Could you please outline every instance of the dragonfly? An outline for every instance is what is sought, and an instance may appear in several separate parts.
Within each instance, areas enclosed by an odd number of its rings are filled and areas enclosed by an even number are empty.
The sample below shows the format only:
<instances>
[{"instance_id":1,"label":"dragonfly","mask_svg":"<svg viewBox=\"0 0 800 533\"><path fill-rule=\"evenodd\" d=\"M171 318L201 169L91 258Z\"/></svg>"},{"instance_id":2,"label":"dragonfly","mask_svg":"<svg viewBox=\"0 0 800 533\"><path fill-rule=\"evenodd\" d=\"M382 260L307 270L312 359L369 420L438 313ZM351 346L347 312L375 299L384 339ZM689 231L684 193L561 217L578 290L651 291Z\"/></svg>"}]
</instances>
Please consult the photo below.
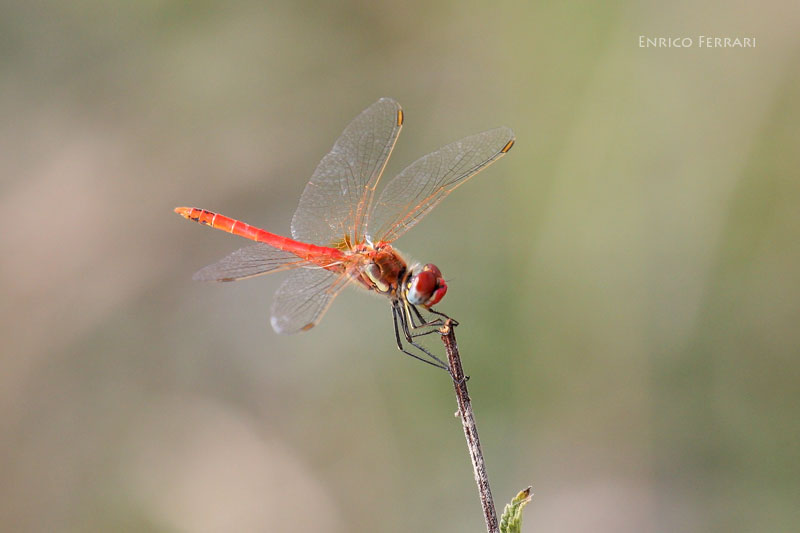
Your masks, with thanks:
<instances>
[{"instance_id":1,"label":"dragonfly","mask_svg":"<svg viewBox=\"0 0 800 533\"><path fill-rule=\"evenodd\" d=\"M291 222L291 238L278 235L212 211L191 207L177 207L175 212L187 219L255 241L254 245L247 246L200 270L193 276L195 280L229 282L282 271L290 272L276 292L271 312L271 325L276 332L287 334L308 331L319 322L337 295L349 284L389 297L397 347L406 355L449 371L446 364L418 342L418 337L435 331L450 317L432 308L446 295L447 284L440 270L433 264L409 263L393 245L394 241L415 225L457 187L507 153L515 142L514 131L506 127L493 129L458 140L416 160L387 183L376 199L376 189L404 122L404 111L392 98L381 98L351 121L319 164L305 188ZM430 313L432 318L425 319L420 308Z\"/></svg>"}]
</instances>

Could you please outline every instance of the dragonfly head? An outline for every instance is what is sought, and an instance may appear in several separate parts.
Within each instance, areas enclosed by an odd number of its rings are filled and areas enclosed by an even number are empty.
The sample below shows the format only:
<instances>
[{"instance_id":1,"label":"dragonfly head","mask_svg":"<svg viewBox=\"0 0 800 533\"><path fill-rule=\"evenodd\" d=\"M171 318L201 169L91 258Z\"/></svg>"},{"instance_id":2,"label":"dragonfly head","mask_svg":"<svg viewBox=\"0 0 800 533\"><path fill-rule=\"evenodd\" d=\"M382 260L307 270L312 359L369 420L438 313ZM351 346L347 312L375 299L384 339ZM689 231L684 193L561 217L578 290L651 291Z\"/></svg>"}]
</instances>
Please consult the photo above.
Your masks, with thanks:
<instances>
[{"instance_id":1,"label":"dragonfly head","mask_svg":"<svg viewBox=\"0 0 800 533\"><path fill-rule=\"evenodd\" d=\"M447 285L438 267L432 264L427 264L419 270L415 270L407 279L405 289L406 297L409 302L414 305L420 305L429 308L437 304L444 296L447 290Z\"/></svg>"}]
</instances>

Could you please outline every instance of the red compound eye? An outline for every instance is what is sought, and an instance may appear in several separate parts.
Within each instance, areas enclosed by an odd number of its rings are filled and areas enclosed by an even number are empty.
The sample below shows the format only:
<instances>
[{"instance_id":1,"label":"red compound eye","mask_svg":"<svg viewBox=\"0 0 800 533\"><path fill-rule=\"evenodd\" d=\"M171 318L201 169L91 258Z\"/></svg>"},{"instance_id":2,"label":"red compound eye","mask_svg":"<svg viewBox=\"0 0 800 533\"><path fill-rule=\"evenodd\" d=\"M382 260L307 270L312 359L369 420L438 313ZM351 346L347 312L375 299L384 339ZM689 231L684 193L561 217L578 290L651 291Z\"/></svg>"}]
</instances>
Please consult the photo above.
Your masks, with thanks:
<instances>
[{"instance_id":1,"label":"red compound eye","mask_svg":"<svg viewBox=\"0 0 800 533\"><path fill-rule=\"evenodd\" d=\"M446 292L447 288L446 284L439 270L435 265L427 264L418 272L412 275L407 288L407 300L414 305L422 305L426 307L431 307L440 301Z\"/></svg>"},{"instance_id":2,"label":"red compound eye","mask_svg":"<svg viewBox=\"0 0 800 533\"><path fill-rule=\"evenodd\" d=\"M444 296L446 294L447 288L446 284L442 281L439 287L433 294L429 300L423 305L428 308L433 306L437 304Z\"/></svg>"},{"instance_id":3,"label":"red compound eye","mask_svg":"<svg viewBox=\"0 0 800 533\"><path fill-rule=\"evenodd\" d=\"M442 277L441 271L433 264L427 264L421 269L425 272L429 272L433 273L436 277L438 279Z\"/></svg>"}]
</instances>

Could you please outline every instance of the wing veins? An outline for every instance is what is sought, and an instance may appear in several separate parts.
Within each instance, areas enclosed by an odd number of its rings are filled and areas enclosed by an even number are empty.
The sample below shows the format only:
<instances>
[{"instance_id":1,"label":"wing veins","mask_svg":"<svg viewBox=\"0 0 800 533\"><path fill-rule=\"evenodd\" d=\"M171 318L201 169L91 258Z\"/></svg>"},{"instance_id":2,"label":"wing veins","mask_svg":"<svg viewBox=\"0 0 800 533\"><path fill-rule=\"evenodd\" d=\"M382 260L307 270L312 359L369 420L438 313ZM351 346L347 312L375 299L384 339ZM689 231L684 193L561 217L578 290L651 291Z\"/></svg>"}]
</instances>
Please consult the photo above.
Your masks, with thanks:
<instances>
[{"instance_id":1,"label":"wing veins","mask_svg":"<svg viewBox=\"0 0 800 533\"><path fill-rule=\"evenodd\" d=\"M372 209L368 234L373 241L392 242L420 220L446 196L461 184L507 153L513 140L513 132L507 128L495 128L451 143L419 159L407 167L386 186Z\"/></svg>"}]
</instances>

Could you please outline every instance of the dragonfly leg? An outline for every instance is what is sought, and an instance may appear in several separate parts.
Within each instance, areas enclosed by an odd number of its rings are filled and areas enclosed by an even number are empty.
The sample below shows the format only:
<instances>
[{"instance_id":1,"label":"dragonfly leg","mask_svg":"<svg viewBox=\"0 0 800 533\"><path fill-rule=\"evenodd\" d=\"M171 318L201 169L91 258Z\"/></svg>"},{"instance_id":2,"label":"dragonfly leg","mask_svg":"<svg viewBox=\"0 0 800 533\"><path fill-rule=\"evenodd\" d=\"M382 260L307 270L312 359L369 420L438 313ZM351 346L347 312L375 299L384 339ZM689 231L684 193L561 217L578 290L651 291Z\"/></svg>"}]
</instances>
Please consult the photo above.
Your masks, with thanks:
<instances>
[{"instance_id":1,"label":"dragonfly leg","mask_svg":"<svg viewBox=\"0 0 800 533\"><path fill-rule=\"evenodd\" d=\"M426 320L422 315L417 306L411 304L407 304L421 323L417 326L414 322L413 317L411 317L412 330L416 328L431 327L439 328L444 325L444 320L439 318L432 320ZM434 331L431 331L424 334L432 333Z\"/></svg>"},{"instance_id":2,"label":"dragonfly leg","mask_svg":"<svg viewBox=\"0 0 800 533\"><path fill-rule=\"evenodd\" d=\"M413 338L408 330L408 325L406 322L401 310L396 306L392 305L393 320L397 346L403 353L423 362L450 372L449 367L441 360L426 349L413 341ZM406 341L425 355L425 357L413 353L405 349L402 342L400 332L401 327Z\"/></svg>"},{"instance_id":3,"label":"dragonfly leg","mask_svg":"<svg viewBox=\"0 0 800 533\"><path fill-rule=\"evenodd\" d=\"M428 350L414 341L415 336L420 336L413 334L411 329L409 326L409 322L411 322L411 318L407 308L405 316L400 309L397 309L397 316L403 329L403 333L407 342L443 366L447 366L446 364ZM431 330L433 332L439 330Z\"/></svg>"},{"instance_id":4,"label":"dragonfly leg","mask_svg":"<svg viewBox=\"0 0 800 533\"><path fill-rule=\"evenodd\" d=\"M435 310L429 307L428 311L433 314L443 317L438 320L442 320L442 322L445 322L446 320L450 320L452 326L458 326L459 324L457 320L453 319L444 313Z\"/></svg>"},{"instance_id":5,"label":"dragonfly leg","mask_svg":"<svg viewBox=\"0 0 800 533\"><path fill-rule=\"evenodd\" d=\"M445 314L429 308L428 311L436 315L439 315L441 318L425 323L420 327L437 323L444 325L448 319L452 327L458 326L458 322ZM413 305L409 305L421 322L425 321L417 307ZM470 379L469 375L465 375L459 380L453 380L459 386ZM420 336L435 332L442 332L438 329L428 331L413 336Z\"/></svg>"},{"instance_id":6,"label":"dragonfly leg","mask_svg":"<svg viewBox=\"0 0 800 533\"><path fill-rule=\"evenodd\" d=\"M403 310L398 312L404 313L401 317L406 325L406 329L412 338L439 332L439 328L444 325L444 320L438 318L432 321L426 321L416 306L405 300L403 302ZM420 321L420 324L416 324L412 311ZM434 328L421 332L415 331L425 328ZM412 340L409 338L409 342Z\"/></svg>"}]
</instances>

